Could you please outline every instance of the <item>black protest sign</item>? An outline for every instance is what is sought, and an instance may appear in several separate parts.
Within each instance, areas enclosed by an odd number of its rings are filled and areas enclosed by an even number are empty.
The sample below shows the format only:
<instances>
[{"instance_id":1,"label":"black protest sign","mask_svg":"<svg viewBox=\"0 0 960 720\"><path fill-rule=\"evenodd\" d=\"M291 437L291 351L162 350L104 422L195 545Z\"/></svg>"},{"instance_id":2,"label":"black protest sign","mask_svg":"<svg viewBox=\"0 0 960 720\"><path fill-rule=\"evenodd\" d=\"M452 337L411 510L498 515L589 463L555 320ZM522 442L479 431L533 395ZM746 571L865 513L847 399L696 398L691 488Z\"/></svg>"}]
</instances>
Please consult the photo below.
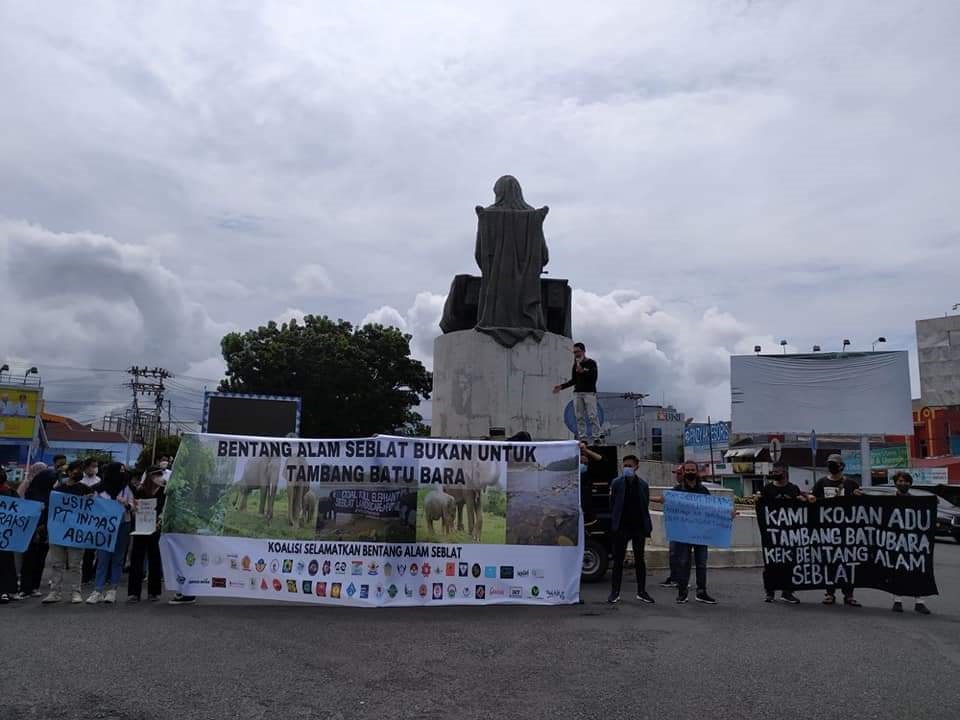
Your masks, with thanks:
<instances>
[{"instance_id":1,"label":"black protest sign","mask_svg":"<svg viewBox=\"0 0 960 720\"><path fill-rule=\"evenodd\" d=\"M938 594L934 575L933 560L937 497L895 497L851 496L808 503L801 500L780 500L760 501L756 508L762 543L766 578L770 590L802 590L851 587L873 588L904 596L920 597Z\"/></svg>"},{"instance_id":2,"label":"black protest sign","mask_svg":"<svg viewBox=\"0 0 960 720\"><path fill-rule=\"evenodd\" d=\"M408 491L402 489L392 490L380 490L352 489L350 490L336 490L332 492L336 512L341 513L358 515L369 518L395 518L400 516L401 497Z\"/></svg>"}]
</instances>

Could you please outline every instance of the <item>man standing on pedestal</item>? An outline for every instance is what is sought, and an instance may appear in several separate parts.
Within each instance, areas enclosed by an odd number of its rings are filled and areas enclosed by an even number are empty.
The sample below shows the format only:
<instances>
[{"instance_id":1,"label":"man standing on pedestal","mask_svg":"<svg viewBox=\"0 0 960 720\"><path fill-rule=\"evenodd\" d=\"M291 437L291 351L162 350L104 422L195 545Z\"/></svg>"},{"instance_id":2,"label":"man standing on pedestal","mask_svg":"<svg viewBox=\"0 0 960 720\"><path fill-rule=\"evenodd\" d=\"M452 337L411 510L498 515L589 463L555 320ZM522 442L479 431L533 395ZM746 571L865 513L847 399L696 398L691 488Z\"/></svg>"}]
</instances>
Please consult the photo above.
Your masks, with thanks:
<instances>
[{"instance_id":1,"label":"man standing on pedestal","mask_svg":"<svg viewBox=\"0 0 960 720\"><path fill-rule=\"evenodd\" d=\"M592 445L600 435L600 431L597 404L597 389L598 367L596 362L586 356L584 343L579 342L574 345L574 360L571 379L565 383L554 387L553 392L558 393L562 390L570 387L574 387L574 409L577 425L577 440L588 440ZM588 422L590 428L588 437L587 426Z\"/></svg>"}]
</instances>

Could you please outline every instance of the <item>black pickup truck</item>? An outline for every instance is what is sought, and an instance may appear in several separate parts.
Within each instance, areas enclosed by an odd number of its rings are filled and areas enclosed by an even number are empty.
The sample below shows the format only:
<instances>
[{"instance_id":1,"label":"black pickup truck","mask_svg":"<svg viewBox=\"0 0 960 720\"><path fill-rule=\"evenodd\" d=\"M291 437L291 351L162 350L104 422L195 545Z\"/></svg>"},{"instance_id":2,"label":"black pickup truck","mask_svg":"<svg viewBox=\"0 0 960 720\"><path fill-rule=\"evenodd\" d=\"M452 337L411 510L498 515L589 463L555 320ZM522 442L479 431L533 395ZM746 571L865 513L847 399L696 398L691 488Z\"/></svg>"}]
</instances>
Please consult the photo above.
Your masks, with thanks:
<instances>
[{"instance_id":1,"label":"black pickup truck","mask_svg":"<svg viewBox=\"0 0 960 720\"><path fill-rule=\"evenodd\" d=\"M581 506L584 515L585 543L581 581L586 582L599 582L605 577L612 558L612 540L610 530L609 483L620 473L616 446L598 446L590 449L602 456L601 460L589 462L586 474L582 475L580 484Z\"/></svg>"}]
</instances>

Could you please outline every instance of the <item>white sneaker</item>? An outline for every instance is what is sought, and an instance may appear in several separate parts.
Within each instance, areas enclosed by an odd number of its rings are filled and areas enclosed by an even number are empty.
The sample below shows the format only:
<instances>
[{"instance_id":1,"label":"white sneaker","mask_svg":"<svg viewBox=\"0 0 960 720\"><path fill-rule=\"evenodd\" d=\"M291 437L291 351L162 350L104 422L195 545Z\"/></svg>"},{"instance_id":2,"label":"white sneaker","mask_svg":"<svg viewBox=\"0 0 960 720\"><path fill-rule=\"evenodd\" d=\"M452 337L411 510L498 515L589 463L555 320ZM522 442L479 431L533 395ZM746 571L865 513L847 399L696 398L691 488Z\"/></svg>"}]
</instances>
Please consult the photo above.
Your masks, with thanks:
<instances>
[{"instance_id":1,"label":"white sneaker","mask_svg":"<svg viewBox=\"0 0 960 720\"><path fill-rule=\"evenodd\" d=\"M81 593L78 591L73 591L71 597L71 604L79 604L83 603L83 599Z\"/></svg>"},{"instance_id":2,"label":"white sneaker","mask_svg":"<svg viewBox=\"0 0 960 720\"><path fill-rule=\"evenodd\" d=\"M116 598L117 592L115 589L109 589L105 594L103 598L103 602L108 604L112 604L116 602Z\"/></svg>"},{"instance_id":3,"label":"white sneaker","mask_svg":"<svg viewBox=\"0 0 960 720\"><path fill-rule=\"evenodd\" d=\"M55 591L51 591L47 596L42 599L42 604L48 604L57 603L61 602L62 598L60 593Z\"/></svg>"},{"instance_id":4,"label":"white sneaker","mask_svg":"<svg viewBox=\"0 0 960 720\"><path fill-rule=\"evenodd\" d=\"M95 591L89 595L86 601L87 604L94 605L104 601L104 595L99 591Z\"/></svg>"}]
</instances>

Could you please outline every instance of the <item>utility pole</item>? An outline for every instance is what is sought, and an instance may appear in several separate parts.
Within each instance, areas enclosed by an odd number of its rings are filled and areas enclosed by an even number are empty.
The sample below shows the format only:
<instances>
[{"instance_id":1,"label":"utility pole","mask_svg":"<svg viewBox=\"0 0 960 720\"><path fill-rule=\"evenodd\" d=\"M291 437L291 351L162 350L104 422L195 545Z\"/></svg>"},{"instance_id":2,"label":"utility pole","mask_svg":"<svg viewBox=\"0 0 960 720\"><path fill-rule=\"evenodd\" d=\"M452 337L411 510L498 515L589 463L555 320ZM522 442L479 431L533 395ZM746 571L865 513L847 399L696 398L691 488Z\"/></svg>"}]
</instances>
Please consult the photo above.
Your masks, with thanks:
<instances>
[{"instance_id":1,"label":"utility pole","mask_svg":"<svg viewBox=\"0 0 960 720\"><path fill-rule=\"evenodd\" d=\"M139 396L152 396L155 402L154 412L152 420L152 439L151 464L155 461L157 441L162 428L162 413L165 389L164 381L174 376L166 370L158 367L151 368L133 366L127 372L133 379L126 385L133 391L133 411L136 421L141 422L141 413L138 402ZM141 434L141 439L146 442L146 438ZM170 416L170 411L168 406L168 419Z\"/></svg>"}]
</instances>

